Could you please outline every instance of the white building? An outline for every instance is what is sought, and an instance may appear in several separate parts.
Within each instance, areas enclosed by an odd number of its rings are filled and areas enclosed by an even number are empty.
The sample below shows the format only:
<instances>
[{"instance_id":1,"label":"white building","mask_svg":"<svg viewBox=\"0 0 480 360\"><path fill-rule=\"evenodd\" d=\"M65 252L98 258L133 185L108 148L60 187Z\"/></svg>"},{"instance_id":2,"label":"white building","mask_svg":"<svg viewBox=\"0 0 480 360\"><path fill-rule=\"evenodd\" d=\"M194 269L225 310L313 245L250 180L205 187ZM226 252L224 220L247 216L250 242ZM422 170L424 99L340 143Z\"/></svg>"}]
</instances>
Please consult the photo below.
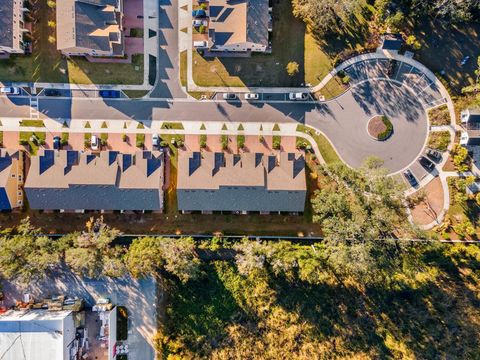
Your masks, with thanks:
<instances>
[{"instance_id":1,"label":"white building","mask_svg":"<svg viewBox=\"0 0 480 360\"><path fill-rule=\"evenodd\" d=\"M75 338L76 332L73 315L72 311L63 310L59 311L50 311L43 309L34 309L32 310L10 310L0 316L0 358L3 360L71 360L76 359Z\"/></svg>"}]
</instances>

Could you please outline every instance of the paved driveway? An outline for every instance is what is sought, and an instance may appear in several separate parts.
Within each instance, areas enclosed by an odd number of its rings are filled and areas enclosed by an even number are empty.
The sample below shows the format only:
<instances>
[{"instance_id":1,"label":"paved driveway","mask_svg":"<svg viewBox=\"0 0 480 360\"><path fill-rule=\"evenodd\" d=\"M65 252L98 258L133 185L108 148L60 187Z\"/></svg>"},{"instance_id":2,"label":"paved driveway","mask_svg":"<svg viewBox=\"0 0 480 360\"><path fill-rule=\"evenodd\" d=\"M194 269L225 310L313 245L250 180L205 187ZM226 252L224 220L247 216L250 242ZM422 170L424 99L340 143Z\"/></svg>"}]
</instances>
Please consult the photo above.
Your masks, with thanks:
<instances>
[{"instance_id":1,"label":"paved driveway","mask_svg":"<svg viewBox=\"0 0 480 360\"><path fill-rule=\"evenodd\" d=\"M152 338L156 331L156 282L152 279L146 279L138 281L129 277L118 279L107 278L100 280L91 280L78 277L66 269L42 281L33 282L25 287L17 286L9 282L2 281L3 291L6 297L4 305L9 306L14 304L15 299L21 299L23 293L28 292L38 299L44 297L61 294L85 299L88 305L92 306L99 297L108 297L114 304L124 306L128 309L131 334L128 335L129 352L129 360L154 360L154 350L152 346Z\"/></svg>"},{"instance_id":2,"label":"paved driveway","mask_svg":"<svg viewBox=\"0 0 480 360\"><path fill-rule=\"evenodd\" d=\"M404 86L400 86L387 80L373 80L362 83L335 100L326 103L319 107L316 114L310 112L306 117L306 123L324 132L334 145L344 161L351 166L358 168L366 157L373 155L380 157L385 161L385 166L393 172L399 171L407 166L416 158L423 148L427 137L427 117L422 105L414 93ZM367 131L367 122L375 115L387 115L394 126L394 134L386 141L377 141L370 137Z\"/></svg>"}]
</instances>

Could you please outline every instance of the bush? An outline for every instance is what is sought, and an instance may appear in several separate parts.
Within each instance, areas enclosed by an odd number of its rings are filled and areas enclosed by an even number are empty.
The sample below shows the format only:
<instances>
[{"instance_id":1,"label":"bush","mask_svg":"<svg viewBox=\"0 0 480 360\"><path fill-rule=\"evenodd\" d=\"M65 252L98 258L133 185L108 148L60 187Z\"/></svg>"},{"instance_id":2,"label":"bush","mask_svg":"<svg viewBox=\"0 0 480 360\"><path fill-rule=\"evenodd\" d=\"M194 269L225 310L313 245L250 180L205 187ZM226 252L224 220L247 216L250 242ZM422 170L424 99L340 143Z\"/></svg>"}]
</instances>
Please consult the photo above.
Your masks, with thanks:
<instances>
[{"instance_id":1,"label":"bush","mask_svg":"<svg viewBox=\"0 0 480 360\"><path fill-rule=\"evenodd\" d=\"M127 142L128 140L128 136L126 134L122 134L122 140L123 142Z\"/></svg>"},{"instance_id":2,"label":"bush","mask_svg":"<svg viewBox=\"0 0 480 360\"><path fill-rule=\"evenodd\" d=\"M207 135L203 134L201 136L200 134L200 139L199 144L200 142L200 148L206 148L207 144Z\"/></svg>"},{"instance_id":3,"label":"bush","mask_svg":"<svg viewBox=\"0 0 480 360\"><path fill-rule=\"evenodd\" d=\"M265 140L263 136L261 135L259 135L259 141L260 143L264 143Z\"/></svg>"},{"instance_id":4,"label":"bush","mask_svg":"<svg viewBox=\"0 0 480 360\"><path fill-rule=\"evenodd\" d=\"M439 132L431 132L429 136L428 145L428 147L441 151L445 151L447 150L450 143L450 133L447 131L441 131Z\"/></svg>"},{"instance_id":5,"label":"bush","mask_svg":"<svg viewBox=\"0 0 480 360\"><path fill-rule=\"evenodd\" d=\"M279 136L273 136L272 144L272 148L276 150L280 150L281 148L281 137Z\"/></svg>"},{"instance_id":6,"label":"bush","mask_svg":"<svg viewBox=\"0 0 480 360\"><path fill-rule=\"evenodd\" d=\"M229 149L228 148L228 141L229 143L228 136L226 135L222 135L221 138L221 145L223 150Z\"/></svg>"},{"instance_id":7,"label":"bush","mask_svg":"<svg viewBox=\"0 0 480 360\"><path fill-rule=\"evenodd\" d=\"M245 136L243 135L238 135L237 138L237 144L238 148L243 149L245 146Z\"/></svg>"},{"instance_id":8,"label":"bush","mask_svg":"<svg viewBox=\"0 0 480 360\"><path fill-rule=\"evenodd\" d=\"M350 80L351 80L349 76L347 76L349 75L345 76L341 78L342 84L347 85L349 84Z\"/></svg>"},{"instance_id":9,"label":"bush","mask_svg":"<svg viewBox=\"0 0 480 360\"><path fill-rule=\"evenodd\" d=\"M385 140L390 136L393 131L393 125L389 119L385 116L382 116L382 121L386 127L385 131L379 134L378 133L377 139L381 141Z\"/></svg>"}]
</instances>

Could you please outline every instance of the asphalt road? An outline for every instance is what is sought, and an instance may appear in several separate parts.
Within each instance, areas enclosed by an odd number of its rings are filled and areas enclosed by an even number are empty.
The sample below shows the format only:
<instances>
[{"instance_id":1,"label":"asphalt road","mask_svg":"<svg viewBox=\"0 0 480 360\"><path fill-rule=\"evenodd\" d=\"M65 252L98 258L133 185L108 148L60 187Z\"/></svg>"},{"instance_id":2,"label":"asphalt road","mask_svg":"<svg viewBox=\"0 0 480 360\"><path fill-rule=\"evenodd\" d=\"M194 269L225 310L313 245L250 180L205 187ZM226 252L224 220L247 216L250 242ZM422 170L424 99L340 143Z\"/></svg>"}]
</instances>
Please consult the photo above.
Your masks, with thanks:
<instances>
[{"instance_id":1,"label":"asphalt road","mask_svg":"<svg viewBox=\"0 0 480 360\"><path fill-rule=\"evenodd\" d=\"M351 166L358 168L366 157L374 155L384 159L386 167L393 172L399 171L413 162L423 148L427 135L427 120L422 105L408 88L394 84L386 80L372 80L358 85L338 98L325 103L280 101L276 102L214 101L197 101L184 99L170 100L127 100L123 99L107 100L99 98L39 98L39 108L42 117L57 119L63 123L63 119L96 120L124 120L133 119L144 122L147 127L152 120L175 121L268 122L284 123L289 122L305 123L325 133L334 145L344 161ZM375 115L388 115L394 126L394 133L389 140L382 142L372 139L367 132L367 121ZM29 117L29 98L3 98L0 103L0 117Z\"/></svg>"}]
</instances>

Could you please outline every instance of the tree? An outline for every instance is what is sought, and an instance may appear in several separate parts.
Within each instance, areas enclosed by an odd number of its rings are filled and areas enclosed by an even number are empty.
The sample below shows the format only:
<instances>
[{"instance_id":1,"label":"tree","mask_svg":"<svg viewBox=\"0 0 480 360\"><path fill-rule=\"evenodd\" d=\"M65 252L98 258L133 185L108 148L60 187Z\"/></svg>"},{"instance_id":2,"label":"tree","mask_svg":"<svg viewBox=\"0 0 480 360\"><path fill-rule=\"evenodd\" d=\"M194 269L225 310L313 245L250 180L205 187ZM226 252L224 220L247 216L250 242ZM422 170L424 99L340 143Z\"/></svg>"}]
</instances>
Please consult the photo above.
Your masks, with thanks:
<instances>
[{"instance_id":1,"label":"tree","mask_svg":"<svg viewBox=\"0 0 480 360\"><path fill-rule=\"evenodd\" d=\"M354 14L361 12L363 7L362 2L355 0L293 0L293 14L304 21L308 27L312 29L314 33L320 36L342 32L345 28L354 23L355 18Z\"/></svg>"},{"instance_id":2,"label":"tree","mask_svg":"<svg viewBox=\"0 0 480 360\"><path fill-rule=\"evenodd\" d=\"M47 2L47 6L52 9L55 9L56 7L56 1L52 0L48 0Z\"/></svg>"},{"instance_id":3,"label":"tree","mask_svg":"<svg viewBox=\"0 0 480 360\"><path fill-rule=\"evenodd\" d=\"M380 238L389 238L396 234L405 236L412 232L405 209L403 191L403 187L392 178L386 175L386 170L382 167L383 161L377 158L372 157L367 159L359 170L351 169L340 163L320 168L327 177L325 188L317 192L312 200L313 216L313 221L321 224L326 240L342 241L346 239L355 240L374 240Z\"/></svg>"},{"instance_id":4,"label":"tree","mask_svg":"<svg viewBox=\"0 0 480 360\"><path fill-rule=\"evenodd\" d=\"M124 254L124 250L119 246L112 246L111 244L120 234L119 230L111 228L103 222L103 216L96 219L92 218L86 223L86 230L81 233L73 234L62 240L66 247L65 254L65 262L72 270L78 274L92 278L96 278L103 275L117 277L122 276L126 270L121 260Z\"/></svg>"},{"instance_id":5,"label":"tree","mask_svg":"<svg viewBox=\"0 0 480 360\"><path fill-rule=\"evenodd\" d=\"M8 279L18 278L21 282L27 282L31 280L45 275L45 273L59 264L61 259L61 252L55 241L40 235L40 230L33 227L28 217L21 221L20 225L14 231L10 229L0 239L0 274Z\"/></svg>"},{"instance_id":6,"label":"tree","mask_svg":"<svg viewBox=\"0 0 480 360\"><path fill-rule=\"evenodd\" d=\"M468 150L464 147L458 144L455 144L453 149L452 149L451 153L453 157L453 162L455 167L458 172L464 172L469 171L470 167L468 163L469 160L468 155Z\"/></svg>"},{"instance_id":7,"label":"tree","mask_svg":"<svg viewBox=\"0 0 480 360\"><path fill-rule=\"evenodd\" d=\"M398 32L402 30L402 29L405 25L405 17L403 12L399 10L394 15L390 16L386 19L386 23L388 27L389 27L391 32Z\"/></svg>"},{"instance_id":8,"label":"tree","mask_svg":"<svg viewBox=\"0 0 480 360\"><path fill-rule=\"evenodd\" d=\"M176 276L183 282L187 282L191 279L197 279L200 275L200 260L195 250L195 245L192 238L181 238L179 239L144 237L135 239L132 243L126 256L126 264L128 269L133 276L138 278L148 276L160 271L165 271Z\"/></svg>"},{"instance_id":9,"label":"tree","mask_svg":"<svg viewBox=\"0 0 480 360\"><path fill-rule=\"evenodd\" d=\"M288 75L293 77L295 75L299 72L299 65L297 62L293 61L292 61L287 64L286 68Z\"/></svg>"}]
</instances>

